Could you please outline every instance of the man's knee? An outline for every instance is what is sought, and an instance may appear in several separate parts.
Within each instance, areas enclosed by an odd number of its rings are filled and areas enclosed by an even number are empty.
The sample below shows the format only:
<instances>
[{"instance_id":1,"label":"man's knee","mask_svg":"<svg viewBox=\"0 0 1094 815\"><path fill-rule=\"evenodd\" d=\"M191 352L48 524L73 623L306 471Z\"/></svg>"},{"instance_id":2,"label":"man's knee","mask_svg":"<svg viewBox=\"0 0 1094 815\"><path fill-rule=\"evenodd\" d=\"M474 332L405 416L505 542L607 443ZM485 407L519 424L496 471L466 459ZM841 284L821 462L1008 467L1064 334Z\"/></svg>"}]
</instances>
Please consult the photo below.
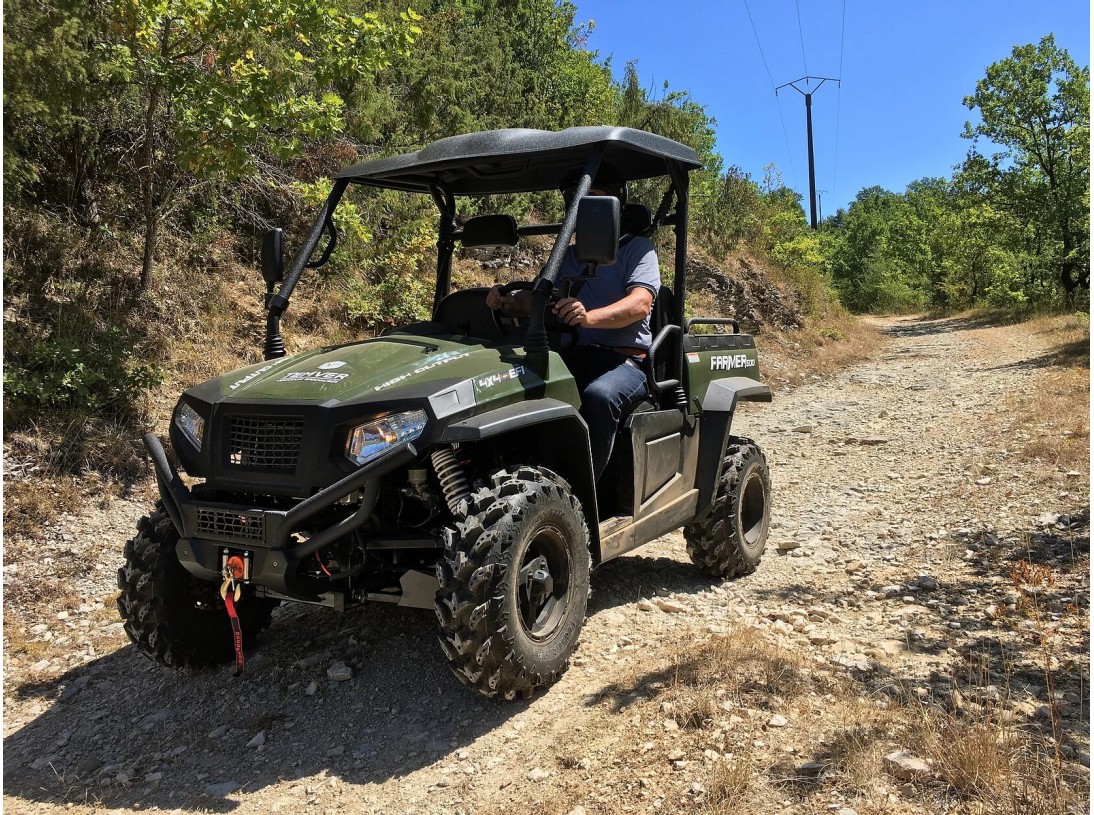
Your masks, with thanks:
<instances>
[{"instance_id":1,"label":"man's knee","mask_svg":"<svg viewBox=\"0 0 1094 815\"><path fill-rule=\"evenodd\" d=\"M592 412L604 414L611 414L617 412L622 401L622 397L617 388L612 387L610 383L600 380L595 380L582 392L582 406Z\"/></svg>"}]
</instances>

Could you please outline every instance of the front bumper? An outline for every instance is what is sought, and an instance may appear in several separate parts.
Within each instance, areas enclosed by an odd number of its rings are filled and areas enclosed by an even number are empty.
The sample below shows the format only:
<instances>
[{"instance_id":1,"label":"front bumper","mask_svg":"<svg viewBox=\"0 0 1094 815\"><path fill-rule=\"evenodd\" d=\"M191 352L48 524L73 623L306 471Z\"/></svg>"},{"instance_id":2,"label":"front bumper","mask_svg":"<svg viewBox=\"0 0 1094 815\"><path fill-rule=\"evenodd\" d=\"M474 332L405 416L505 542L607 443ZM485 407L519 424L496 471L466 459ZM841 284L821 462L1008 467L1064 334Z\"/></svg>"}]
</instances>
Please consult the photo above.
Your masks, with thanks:
<instances>
[{"instance_id":1,"label":"front bumper","mask_svg":"<svg viewBox=\"0 0 1094 815\"><path fill-rule=\"evenodd\" d=\"M414 460L419 455L411 442L392 448L347 476L285 510L203 501L195 497L169 462L162 444L154 434L148 433L142 438L154 465L164 506L180 536L176 551L182 565L198 579L220 580L222 552L226 549L243 549L251 556L251 582L280 594L295 596L314 593L302 589L294 575L301 560L363 525L370 517L375 506L381 476ZM363 495L355 506L347 506L347 514L332 525L314 534L301 544L292 538L293 533L309 527L308 521L359 490Z\"/></svg>"}]
</instances>

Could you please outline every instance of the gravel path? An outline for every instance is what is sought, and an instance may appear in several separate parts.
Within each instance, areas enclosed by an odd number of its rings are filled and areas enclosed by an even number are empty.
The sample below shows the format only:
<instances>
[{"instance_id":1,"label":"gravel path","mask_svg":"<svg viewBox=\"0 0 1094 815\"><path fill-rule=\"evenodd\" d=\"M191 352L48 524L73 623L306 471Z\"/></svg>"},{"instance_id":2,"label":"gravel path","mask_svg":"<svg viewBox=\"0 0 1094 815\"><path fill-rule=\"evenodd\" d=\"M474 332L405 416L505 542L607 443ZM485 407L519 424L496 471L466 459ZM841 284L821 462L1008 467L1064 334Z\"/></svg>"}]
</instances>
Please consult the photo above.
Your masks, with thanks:
<instances>
[{"instance_id":1,"label":"gravel path","mask_svg":"<svg viewBox=\"0 0 1094 815\"><path fill-rule=\"evenodd\" d=\"M691 565L675 533L595 571L589 620L570 670L558 684L529 703L498 704L472 696L449 675L437 645L433 613L376 606L341 615L305 607L282 608L239 682L225 670L179 675L152 665L127 644L113 610L114 578L122 543L147 505L147 494L68 516L44 534L46 561L34 565L19 558L26 548L10 542L5 557L4 806L8 812L153 809L221 812L414 813L583 810L561 790L581 787L580 804L591 813L634 804L634 812L676 809L597 761L627 742L642 741L625 709L642 694L627 692L685 641L747 625L829 667L863 675L888 675L933 688L958 684L956 667L1006 641L1014 651L1011 707L1036 722L1046 698L1020 626L999 627L995 618L1020 601L1007 575L1007 552L1025 546L1060 576L1039 598L1068 645L1052 657L1088 663L1088 635L1068 605L1085 606L1089 588L1089 472L1044 472L1015 455L1022 439L1000 433L997 417L1008 396L1036 388L1045 350L1018 328L980 327L965 321L878 320L887 337L872 360L740 411L735 431L755 438L766 452L773 472L774 523L765 559L756 575L716 586ZM1089 765L1086 703L1065 687L1066 758ZM788 708L787 744L809 741L809 721ZM991 666L980 681L964 677L963 696L991 695ZM328 668L341 661L353 670L348 681L329 681ZM688 772L681 771L678 786L687 794Z\"/></svg>"}]
</instances>

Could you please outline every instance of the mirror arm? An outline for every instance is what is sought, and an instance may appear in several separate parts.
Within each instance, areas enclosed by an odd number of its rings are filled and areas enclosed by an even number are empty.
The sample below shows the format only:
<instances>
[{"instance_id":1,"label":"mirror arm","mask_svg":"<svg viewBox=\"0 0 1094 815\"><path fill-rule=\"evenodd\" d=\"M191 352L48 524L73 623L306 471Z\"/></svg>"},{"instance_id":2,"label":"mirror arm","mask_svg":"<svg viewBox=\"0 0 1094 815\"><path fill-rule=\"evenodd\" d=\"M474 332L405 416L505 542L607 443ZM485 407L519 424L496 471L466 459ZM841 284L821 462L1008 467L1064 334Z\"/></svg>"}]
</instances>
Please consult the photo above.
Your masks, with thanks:
<instances>
[{"instance_id":1,"label":"mirror arm","mask_svg":"<svg viewBox=\"0 0 1094 815\"><path fill-rule=\"evenodd\" d=\"M331 217L349 183L347 179L338 179L320 211L306 240L292 259L288 276L276 294L270 292L266 297L267 319L264 353L265 360L285 356L284 343L280 331L280 319L288 306L290 297L321 237L328 228L328 223L332 224ZM329 245L321 260L325 262L334 245Z\"/></svg>"},{"instance_id":2,"label":"mirror arm","mask_svg":"<svg viewBox=\"0 0 1094 815\"><path fill-rule=\"evenodd\" d=\"M319 259L306 264L305 268L319 268L326 264L337 245L338 240L336 227L334 226L332 215L328 214L324 230L328 237L328 241Z\"/></svg>"}]
</instances>

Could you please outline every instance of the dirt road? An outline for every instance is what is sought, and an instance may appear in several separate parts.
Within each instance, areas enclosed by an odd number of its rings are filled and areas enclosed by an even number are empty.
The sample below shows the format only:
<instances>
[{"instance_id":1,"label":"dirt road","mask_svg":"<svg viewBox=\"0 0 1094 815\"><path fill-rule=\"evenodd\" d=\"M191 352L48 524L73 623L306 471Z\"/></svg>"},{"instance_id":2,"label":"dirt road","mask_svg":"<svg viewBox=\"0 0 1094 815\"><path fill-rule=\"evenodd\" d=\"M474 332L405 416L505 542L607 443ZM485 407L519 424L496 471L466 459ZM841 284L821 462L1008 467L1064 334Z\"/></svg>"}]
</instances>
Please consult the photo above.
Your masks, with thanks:
<instances>
[{"instance_id":1,"label":"dirt road","mask_svg":"<svg viewBox=\"0 0 1094 815\"><path fill-rule=\"evenodd\" d=\"M1005 431L1008 400L1034 392L1047 359L1044 340L1015 328L978 326L965 321L880 320L885 339L872 360L740 412L734 429L759 441L774 473L774 522L766 556L757 574L725 585L714 584L691 565L676 533L594 572L590 615L571 669L558 684L529 703L499 704L474 697L449 675L436 642L433 613L376 606L340 616L323 609L282 608L239 682L226 669L194 675L168 672L148 662L127 644L111 605L121 545L145 507L146 496L70 516L43 535L49 562L25 563L11 544L5 557L4 804L7 813L147 809L250 813L649 812L704 811L711 762L731 754L755 756L750 794L765 802L752 811L816 811L854 805L858 811L940 811L891 778L850 794L845 787L787 789L783 765L807 763L822 732L834 727L822 698L780 699L763 709L736 709L715 744L678 733L656 700L675 654L711 635L750 626L820 670L854 674L866 688L883 676L939 697L960 686L966 699L999 684L993 654L1008 653L1008 709L1036 726L1048 693L1028 629L998 621L1008 606L1021 605L1008 574L1007 553L1022 548L1057 575L1037 596L1062 644L1051 659L1080 666L1057 686L1064 756L1081 774L1088 764L1088 634L1082 626L1089 586L1089 471L1060 471L1017 455L1027 439ZM349 681L328 681L327 668L340 660L354 671ZM56 604L41 599L53 590L64 595Z\"/></svg>"}]
</instances>

